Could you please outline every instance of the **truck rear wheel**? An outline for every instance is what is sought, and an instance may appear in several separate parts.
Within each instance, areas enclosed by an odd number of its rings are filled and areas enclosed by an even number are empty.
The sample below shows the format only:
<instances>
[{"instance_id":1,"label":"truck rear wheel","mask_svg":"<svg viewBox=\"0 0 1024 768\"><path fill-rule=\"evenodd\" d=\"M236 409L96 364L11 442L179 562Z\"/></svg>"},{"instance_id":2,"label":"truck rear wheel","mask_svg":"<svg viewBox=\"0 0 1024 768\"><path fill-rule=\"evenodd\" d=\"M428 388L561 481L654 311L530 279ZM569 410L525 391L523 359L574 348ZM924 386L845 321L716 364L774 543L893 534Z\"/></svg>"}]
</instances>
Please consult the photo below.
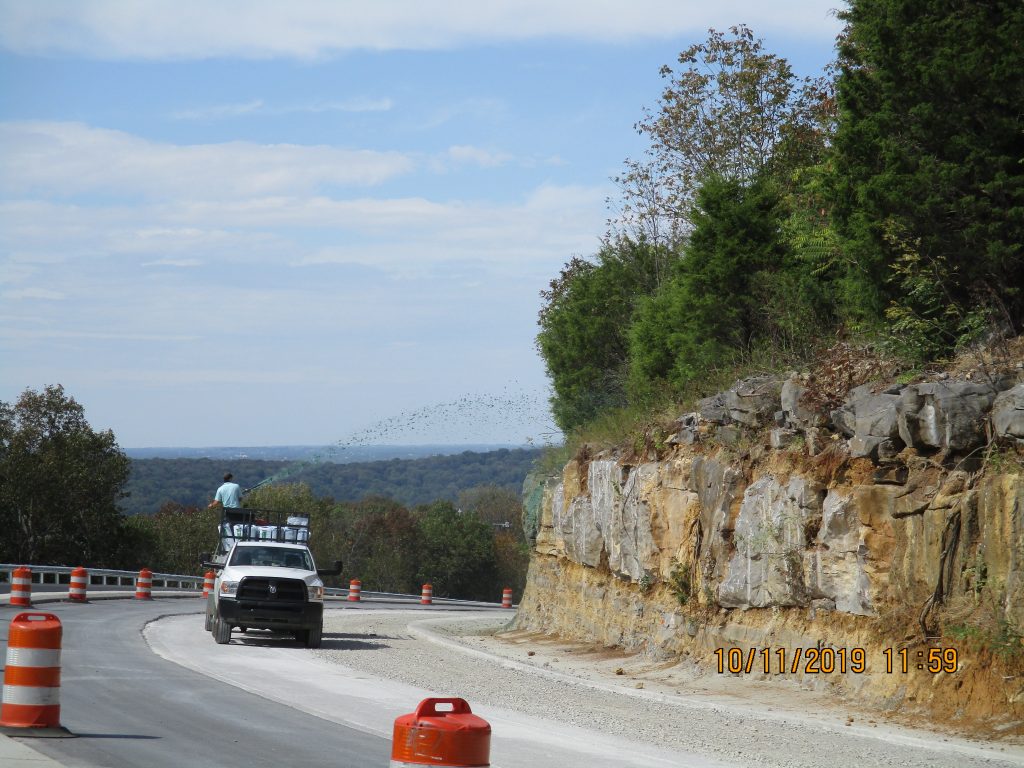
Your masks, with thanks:
<instances>
[{"instance_id":1,"label":"truck rear wheel","mask_svg":"<svg viewBox=\"0 0 1024 768\"><path fill-rule=\"evenodd\" d=\"M218 616L213 619L213 631L214 639L217 644L226 644L230 641L231 629L231 625L225 622L221 617Z\"/></svg>"}]
</instances>

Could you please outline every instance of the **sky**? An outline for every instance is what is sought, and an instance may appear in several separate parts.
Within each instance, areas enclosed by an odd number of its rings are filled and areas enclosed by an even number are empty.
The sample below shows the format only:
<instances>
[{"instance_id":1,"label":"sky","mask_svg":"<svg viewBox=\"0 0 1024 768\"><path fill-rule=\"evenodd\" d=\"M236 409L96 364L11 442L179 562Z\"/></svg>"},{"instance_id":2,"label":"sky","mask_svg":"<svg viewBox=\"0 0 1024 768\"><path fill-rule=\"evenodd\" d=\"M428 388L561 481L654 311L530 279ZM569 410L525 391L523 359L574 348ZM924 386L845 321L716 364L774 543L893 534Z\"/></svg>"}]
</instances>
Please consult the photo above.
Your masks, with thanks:
<instances>
[{"instance_id":1,"label":"sky","mask_svg":"<svg viewBox=\"0 0 1024 768\"><path fill-rule=\"evenodd\" d=\"M659 100L659 68L714 29L745 22L801 75L816 75L833 57L836 0L694 2L690 0L507 0L503 1L337 0L0 0L0 401L14 402L23 390L59 384L82 405L93 429L112 429L122 447L164 446L479 443L541 444L558 438L547 408L549 384L534 342L541 291L571 257L596 253L617 193L611 178L646 148L633 126Z\"/></svg>"}]
</instances>

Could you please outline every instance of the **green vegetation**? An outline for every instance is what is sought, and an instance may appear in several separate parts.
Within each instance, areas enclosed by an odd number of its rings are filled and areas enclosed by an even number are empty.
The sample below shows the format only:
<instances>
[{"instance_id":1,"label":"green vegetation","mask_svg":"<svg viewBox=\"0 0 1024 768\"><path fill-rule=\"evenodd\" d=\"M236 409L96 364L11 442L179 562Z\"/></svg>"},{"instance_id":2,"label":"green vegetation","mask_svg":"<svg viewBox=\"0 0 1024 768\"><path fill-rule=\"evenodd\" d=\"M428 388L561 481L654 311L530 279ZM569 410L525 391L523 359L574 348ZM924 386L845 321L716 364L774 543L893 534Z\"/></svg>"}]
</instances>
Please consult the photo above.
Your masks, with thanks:
<instances>
[{"instance_id":1,"label":"green vegetation","mask_svg":"<svg viewBox=\"0 0 1024 768\"><path fill-rule=\"evenodd\" d=\"M393 487L412 495L438 492L451 497L410 506L380 495L339 502L303 482L265 484L244 497L246 507L308 513L311 520L311 547L319 563L345 562L339 585L358 577L366 589L417 594L425 581L433 584L435 596L497 601L504 586L522 593L528 560L519 493L524 478L538 451L502 451L406 461L375 462L367 475L363 465L313 465L305 470L314 479L338 471L350 494L369 483L403 479ZM0 402L0 525L11 534L0 537L0 562L79 565L189 574L201 573L201 554L215 551L220 512L207 507L220 466L196 460L140 460L133 464L154 469L143 479L159 489L161 478L188 489L194 481L198 500L164 500L156 513L125 516L118 507L132 465L117 446L112 433L92 431L81 406L56 385L39 393L27 390L14 406ZM234 474L250 487L284 466L284 462L244 462ZM196 473L189 479L180 477L183 466Z\"/></svg>"},{"instance_id":2,"label":"green vegetation","mask_svg":"<svg viewBox=\"0 0 1024 768\"><path fill-rule=\"evenodd\" d=\"M330 582L345 586L352 577L360 579L364 589L417 595L423 583L432 583L435 596L498 601L503 587L512 587L518 594L524 588L528 555L520 521L522 510L516 493L494 486L484 486L461 493L458 506L445 500L409 508L389 498L371 497L358 501L338 503L316 496L304 482L264 486L247 496L246 507L307 513L311 521L311 548L318 563L325 565L341 558L344 572ZM128 517L125 528L133 549L125 555L124 567L135 569L144 565L159 572L198 573L201 553L215 550L220 511L168 503L157 515Z\"/></svg>"},{"instance_id":3,"label":"green vegetation","mask_svg":"<svg viewBox=\"0 0 1024 768\"><path fill-rule=\"evenodd\" d=\"M543 295L537 342L553 385L552 412L574 446L616 425L618 444L657 443L655 426L666 402L683 402L709 394L752 370L782 370L806 364L843 337L874 345L904 368L918 370L981 339L1019 333L1024 322L1024 53L1024 5L1006 0L955 5L934 0L852 0L834 64L820 80L798 79L785 60L770 53L746 26L718 32L681 53L676 66L662 67L665 87L656 109L646 112L636 127L651 143L642 160L627 160L620 182L619 215L594 260L573 259Z\"/></svg>"},{"instance_id":4,"label":"green vegetation","mask_svg":"<svg viewBox=\"0 0 1024 768\"><path fill-rule=\"evenodd\" d=\"M337 501L356 501L369 496L389 497L407 505L425 504L438 500L456 501L465 489L492 484L518 492L535 459L540 455L540 449L502 449L483 453L465 452L455 455L406 460L402 459L344 464L312 463L289 475L289 480L305 483L317 497L329 497ZM131 461L131 471L126 488L127 495L119 504L127 515L152 514L169 502L189 506L204 506L211 500L222 475L228 468L243 487L251 487L293 465L281 461L239 460L226 463L207 459L136 459Z\"/></svg>"},{"instance_id":5,"label":"green vegetation","mask_svg":"<svg viewBox=\"0 0 1024 768\"><path fill-rule=\"evenodd\" d=\"M0 402L0 531L0 562L38 562L108 566L117 561L122 519L116 505L130 468L111 431L95 432L84 417L84 409L59 386L49 386L41 392L25 390L14 405Z\"/></svg>"}]
</instances>

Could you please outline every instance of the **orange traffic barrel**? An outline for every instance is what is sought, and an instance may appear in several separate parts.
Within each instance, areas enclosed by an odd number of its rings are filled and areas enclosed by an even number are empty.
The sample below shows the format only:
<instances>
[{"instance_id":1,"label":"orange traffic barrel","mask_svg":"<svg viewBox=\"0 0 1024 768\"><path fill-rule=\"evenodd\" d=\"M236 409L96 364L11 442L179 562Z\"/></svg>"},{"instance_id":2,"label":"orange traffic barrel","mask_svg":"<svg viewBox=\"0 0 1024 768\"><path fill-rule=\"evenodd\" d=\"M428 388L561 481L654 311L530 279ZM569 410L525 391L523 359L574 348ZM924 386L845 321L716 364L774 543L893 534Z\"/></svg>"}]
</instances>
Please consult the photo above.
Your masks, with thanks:
<instances>
[{"instance_id":1,"label":"orange traffic barrel","mask_svg":"<svg viewBox=\"0 0 1024 768\"><path fill-rule=\"evenodd\" d=\"M139 573L136 582L136 587L135 598L145 600L151 599L152 579L152 572L146 568L142 568Z\"/></svg>"},{"instance_id":2,"label":"orange traffic barrel","mask_svg":"<svg viewBox=\"0 0 1024 768\"><path fill-rule=\"evenodd\" d=\"M361 581L357 579L351 579L347 600L356 602L360 601Z\"/></svg>"},{"instance_id":3,"label":"orange traffic barrel","mask_svg":"<svg viewBox=\"0 0 1024 768\"><path fill-rule=\"evenodd\" d=\"M513 590L510 588L505 588L503 592L501 608L512 608L512 602Z\"/></svg>"},{"instance_id":4,"label":"orange traffic barrel","mask_svg":"<svg viewBox=\"0 0 1024 768\"><path fill-rule=\"evenodd\" d=\"M15 616L10 623L0 718L0 726L15 728L60 728L60 708L59 699L62 626L57 616L49 613L24 612Z\"/></svg>"},{"instance_id":5,"label":"orange traffic barrel","mask_svg":"<svg viewBox=\"0 0 1024 768\"><path fill-rule=\"evenodd\" d=\"M432 585L428 583L422 586L421 598L420 603L424 605L428 605L432 604Z\"/></svg>"},{"instance_id":6,"label":"orange traffic barrel","mask_svg":"<svg viewBox=\"0 0 1024 768\"><path fill-rule=\"evenodd\" d=\"M31 605L31 569L24 566L15 569L12 575L10 598L10 605L27 607Z\"/></svg>"},{"instance_id":7,"label":"orange traffic barrel","mask_svg":"<svg viewBox=\"0 0 1024 768\"><path fill-rule=\"evenodd\" d=\"M208 570L204 575L202 598L207 598L210 592L214 587L216 575L212 570Z\"/></svg>"},{"instance_id":8,"label":"orange traffic barrel","mask_svg":"<svg viewBox=\"0 0 1024 768\"><path fill-rule=\"evenodd\" d=\"M419 703L416 712L398 717L394 724L390 768L426 765L434 766L479 767L489 766L491 728L488 722L473 714L468 703L462 698L428 698Z\"/></svg>"},{"instance_id":9,"label":"orange traffic barrel","mask_svg":"<svg viewBox=\"0 0 1024 768\"><path fill-rule=\"evenodd\" d=\"M72 570L70 579L69 596L69 600L79 602L85 602L87 599L87 593L88 573L86 569L80 566Z\"/></svg>"}]
</instances>

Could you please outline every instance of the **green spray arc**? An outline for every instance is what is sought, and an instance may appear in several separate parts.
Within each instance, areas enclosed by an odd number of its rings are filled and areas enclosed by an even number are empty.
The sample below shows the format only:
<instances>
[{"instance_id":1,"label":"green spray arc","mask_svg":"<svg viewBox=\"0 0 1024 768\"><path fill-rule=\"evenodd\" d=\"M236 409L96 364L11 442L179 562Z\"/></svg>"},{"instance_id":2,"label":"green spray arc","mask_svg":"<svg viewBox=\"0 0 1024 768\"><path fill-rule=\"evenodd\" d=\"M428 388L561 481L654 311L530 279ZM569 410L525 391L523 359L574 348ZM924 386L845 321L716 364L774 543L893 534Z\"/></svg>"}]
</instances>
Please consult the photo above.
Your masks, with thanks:
<instances>
[{"instance_id":1,"label":"green spray arc","mask_svg":"<svg viewBox=\"0 0 1024 768\"><path fill-rule=\"evenodd\" d=\"M350 448L383 444L388 440L409 439L428 433L436 434L439 427L443 428L447 438L454 442L463 442L467 433L484 426L490 429L502 427L512 430L528 425L536 426L543 422L543 429L534 435L523 435L521 444L541 447L558 442L563 436L550 421L547 393L503 389L500 393L470 393L453 400L403 411L393 416L382 419L326 447L309 458L295 461L243 491L248 493L268 484L282 482L314 466L334 460Z\"/></svg>"}]
</instances>

